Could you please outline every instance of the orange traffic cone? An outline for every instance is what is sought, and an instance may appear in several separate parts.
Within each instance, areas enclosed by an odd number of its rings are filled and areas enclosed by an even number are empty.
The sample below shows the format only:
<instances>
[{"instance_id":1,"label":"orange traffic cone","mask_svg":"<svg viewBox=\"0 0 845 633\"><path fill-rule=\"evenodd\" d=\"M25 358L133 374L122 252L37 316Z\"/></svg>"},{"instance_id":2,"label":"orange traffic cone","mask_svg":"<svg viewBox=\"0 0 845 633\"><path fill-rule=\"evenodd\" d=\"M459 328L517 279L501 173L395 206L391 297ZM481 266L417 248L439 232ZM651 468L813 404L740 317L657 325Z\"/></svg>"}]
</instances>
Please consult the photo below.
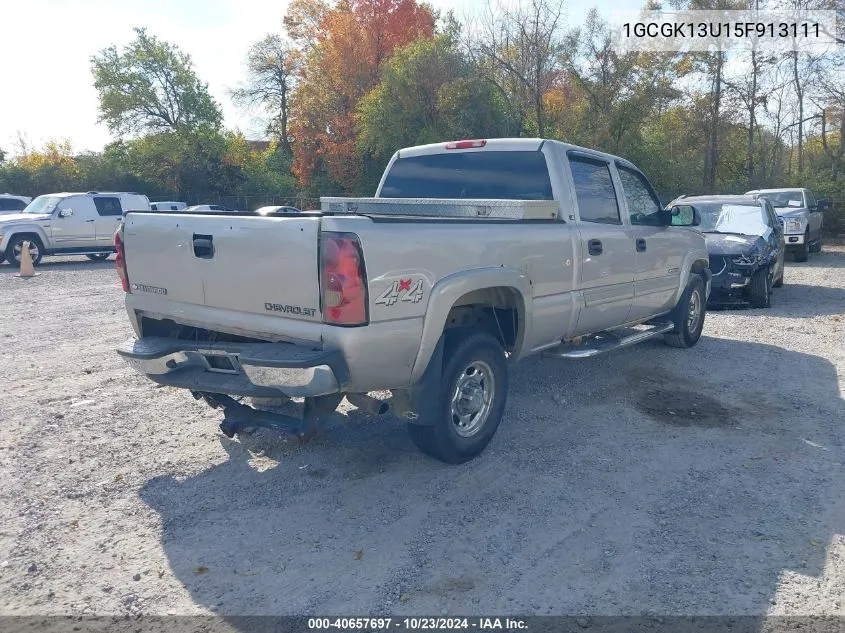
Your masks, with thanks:
<instances>
[{"instance_id":1,"label":"orange traffic cone","mask_svg":"<svg viewBox=\"0 0 845 633\"><path fill-rule=\"evenodd\" d=\"M15 273L15 276L23 278L30 278L38 275L41 273L35 273L31 256L29 251L30 241L23 241L21 247L21 256L19 273Z\"/></svg>"}]
</instances>

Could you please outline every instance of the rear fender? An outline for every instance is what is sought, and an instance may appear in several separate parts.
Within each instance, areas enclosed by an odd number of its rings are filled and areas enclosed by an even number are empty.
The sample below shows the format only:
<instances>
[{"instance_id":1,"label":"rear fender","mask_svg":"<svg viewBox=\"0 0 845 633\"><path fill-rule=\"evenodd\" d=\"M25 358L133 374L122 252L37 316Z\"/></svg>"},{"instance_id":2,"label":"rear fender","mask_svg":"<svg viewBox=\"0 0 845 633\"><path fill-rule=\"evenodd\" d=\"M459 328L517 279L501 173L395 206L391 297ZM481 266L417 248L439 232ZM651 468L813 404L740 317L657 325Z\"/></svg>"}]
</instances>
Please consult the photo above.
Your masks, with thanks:
<instances>
[{"instance_id":1,"label":"rear fender","mask_svg":"<svg viewBox=\"0 0 845 633\"><path fill-rule=\"evenodd\" d=\"M470 292L487 288L504 287L513 289L520 299L517 305L520 326L512 356L513 360L521 357L526 341L531 341L532 321L532 300L530 280L523 271L502 266L493 268L482 268L463 271L447 276L437 282L432 288L424 319L422 336L418 353L411 374L411 384L418 382L422 377L432 358L443 333L449 312L459 299Z\"/></svg>"}]
</instances>

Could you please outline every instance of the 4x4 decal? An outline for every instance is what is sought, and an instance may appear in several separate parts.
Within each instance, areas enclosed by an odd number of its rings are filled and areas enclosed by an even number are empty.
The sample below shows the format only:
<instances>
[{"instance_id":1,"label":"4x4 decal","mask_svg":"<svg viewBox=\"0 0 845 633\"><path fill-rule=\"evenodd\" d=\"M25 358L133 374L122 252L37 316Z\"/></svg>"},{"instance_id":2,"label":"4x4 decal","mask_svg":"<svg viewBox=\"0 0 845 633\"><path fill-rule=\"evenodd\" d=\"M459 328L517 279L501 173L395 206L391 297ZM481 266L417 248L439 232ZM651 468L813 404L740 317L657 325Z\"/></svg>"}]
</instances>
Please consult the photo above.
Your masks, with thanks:
<instances>
[{"instance_id":1,"label":"4x4 decal","mask_svg":"<svg viewBox=\"0 0 845 633\"><path fill-rule=\"evenodd\" d=\"M380 305L391 306L395 305L398 301L414 303L418 303L423 297L423 279L420 279L415 282L412 278L406 279L400 279L392 282L391 286L375 300L375 304Z\"/></svg>"}]
</instances>

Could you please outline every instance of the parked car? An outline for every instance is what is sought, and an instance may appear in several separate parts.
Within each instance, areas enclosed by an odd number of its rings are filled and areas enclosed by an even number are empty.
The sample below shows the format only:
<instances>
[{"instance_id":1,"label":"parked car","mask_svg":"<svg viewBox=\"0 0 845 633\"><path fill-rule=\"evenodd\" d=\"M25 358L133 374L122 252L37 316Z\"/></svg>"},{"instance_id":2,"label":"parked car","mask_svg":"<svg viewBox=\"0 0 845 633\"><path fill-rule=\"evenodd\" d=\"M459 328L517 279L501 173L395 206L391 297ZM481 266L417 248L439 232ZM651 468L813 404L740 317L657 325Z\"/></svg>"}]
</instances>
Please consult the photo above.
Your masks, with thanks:
<instances>
[{"instance_id":1,"label":"parked car","mask_svg":"<svg viewBox=\"0 0 845 633\"><path fill-rule=\"evenodd\" d=\"M14 213L18 213L24 209L31 201L31 197L16 195L6 193L4 194L0 194L0 214Z\"/></svg>"},{"instance_id":2,"label":"parked car","mask_svg":"<svg viewBox=\"0 0 845 633\"><path fill-rule=\"evenodd\" d=\"M264 206L266 207L261 207L255 210L255 214L264 216L269 215L292 213L300 213L301 211L295 207L289 206Z\"/></svg>"},{"instance_id":3,"label":"parked car","mask_svg":"<svg viewBox=\"0 0 845 633\"><path fill-rule=\"evenodd\" d=\"M827 200L817 200L811 189L799 188L785 188L783 189L765 189L749 191L747 195L761 196L767 198L772 204L783 226L787 250L793 254L795 261L806 262L810 252L820 252L822 247L823 212L827 204Z\"/></svg>"},{"instance_id":4,"label":"parked car","mask_svg":"<svg viewBox=\"0 0 845 633\"><path fill-rule=\"evenodd\" d=\"M238 213L237 211L222 205L194 205L184 209L185 212L192 213L212 212L221 213Z\"/></svg>"},{"instance_id":5,"label":"parked car","mask_svg":"<svg viewBox=\"0 0 845 633\"><path fill-rule=\"evenodd\" d=\"M84 193L60 193L37 196L21 213L0 215L0 262L4 258L14 265L19 265L23 242L28 241L33 264L37 265L45 255L85 255L90 259L97 261L107 259L114 251L114 235L125 210L150 211L149 199L143 194L125 192L88 192Z\"/></svg>"},{"instance_id":6,"label":"parked car","mask_svg":"<svg viewBox=\"0 0 845 633\"><path fill-rule=\"evenodd\" d=\"M186 203L182 202L170 201L157 201L155 202L151 202L150 205L151 210L161 210L180 211L186 209L187 207Z\"/></svg>"},{"instance_id":7,"label":"parked car","mask_svg":"<svg viewBox=\"0 0 845 633\"><path fill-rule=\"evenodd\" d=\"M129 319L137 336L117 349L132 367L155 382L186 389L225 413L221 431L230 436L249 426L266 426L305 435L345 397L357 407L380 414L389 403L365 395L372 390L392 390L391 407L408 421L409 436L422 451L445 462L460 463L480 454L493 436L503 414L508 390L508 361L540 353L559 358L584 358L659 336L674 347L693 347L701 335L711 278L704 236L692 227L699 218L688 204L665 211L645 176L630 161L592 150L543 139L497 139L453 142L402 149L391 158L374 198L323 198L322 211L269 218L128 212L117 235L118 265ZM304 419L257 410L232 397L305 397Z\"/></svg>"},{"instance_id":8,"label":"parked car","mask_svg":"<svg viewBox=\"0 0 845 633\"><path fill-rule=\"evenodd\" d=\"M770 307L772 287L782 287L784 276L785 246L783 232L774 209L768 199L749 196L710 196L684 197L673 202L692 205L702 218L698 229L705 235L712 277L712 290L709 300L709 305L741 304L761 308Z\"/></svg>"}]
</instances>

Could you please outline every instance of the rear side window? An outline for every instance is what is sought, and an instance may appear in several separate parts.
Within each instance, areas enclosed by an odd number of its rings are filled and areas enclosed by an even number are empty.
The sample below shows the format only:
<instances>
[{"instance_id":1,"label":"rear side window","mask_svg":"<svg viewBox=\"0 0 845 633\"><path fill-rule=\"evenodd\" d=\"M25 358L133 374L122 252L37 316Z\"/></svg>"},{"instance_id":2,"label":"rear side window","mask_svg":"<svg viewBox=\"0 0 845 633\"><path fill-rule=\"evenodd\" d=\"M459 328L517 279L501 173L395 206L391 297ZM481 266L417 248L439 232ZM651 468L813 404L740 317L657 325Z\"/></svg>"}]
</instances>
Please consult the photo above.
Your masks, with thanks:
<instances>
[{"instance_id":1,"label":"rear side window","mask_svg":"<svg viewBox=\"0 0 845 633\"><path fill-rule=\"evenodd\" d=\"M553 200L552 188L544 155L539 151L482 151L478 152L446 153L400 158L392 164L379 195L384 198L435 198L458 199L477 198L521 200Z\"/></svg>"},{"instance_id":2,"label":"rear side window","mask_svg":"<svg viewBox=\"0 0 845 633\"><path fill-rule=\"evenodd\" d=\"M17 211L22 210L26 207L26 203L22 200L10 198L0 198L0 211Z\"/></svg>"},{"instance_id":3,"label":"rear side window","mask_svg":"<svg viewBox=\"0 0 845 633\"><path fill-rule=\"evenodd\" d=\"M581 221L608 224L621 224L618 203L611 177L608 163L584 157L569 155L569 161L573 178Z\"/></svg>"},{"instance_id":4,"label":"rear side window","mask_svg":"<svg viewBox=\"0 0 845 633\"><path fill-rule=\"evenodd\" d=\"M97 212L101 216L120 216L123 212L119 198L113 197L97 197L93 199Z\"/></svg>"}]
</instances>

